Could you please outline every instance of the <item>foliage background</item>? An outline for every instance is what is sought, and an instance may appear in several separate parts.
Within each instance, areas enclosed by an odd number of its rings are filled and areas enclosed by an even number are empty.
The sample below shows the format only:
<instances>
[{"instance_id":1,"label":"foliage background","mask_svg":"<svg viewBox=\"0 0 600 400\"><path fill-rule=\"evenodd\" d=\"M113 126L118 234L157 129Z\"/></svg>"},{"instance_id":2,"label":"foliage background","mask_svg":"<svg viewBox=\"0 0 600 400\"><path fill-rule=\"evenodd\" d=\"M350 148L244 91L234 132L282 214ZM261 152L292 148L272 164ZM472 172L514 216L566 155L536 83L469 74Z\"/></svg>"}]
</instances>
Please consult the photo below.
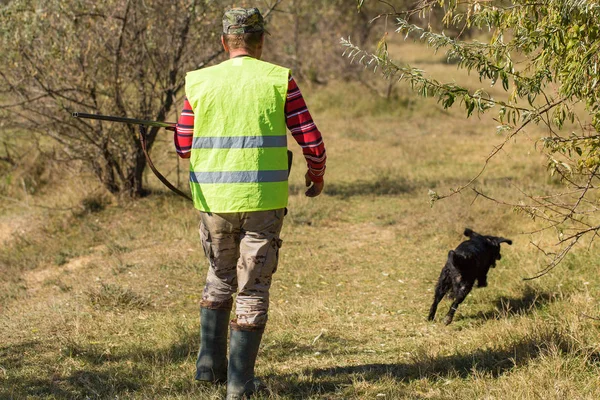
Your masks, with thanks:
<instances>
[{"instance_id":1,"label":"foliage background","mask_svg":"<svg viewBox=\"0 0 600 400\"><path fill-rule=\"evenodd\" d=\"M12 0L2 7L0 14L0 39L4 55L0 63L0 93L8 94L0 99L0 114L5 132L26 128L33 138L52 139L55 143L56 158L80 163L94 174L110 193L138 197L146 193L142 178L146 165L136 127L71 118L73 111L143 119L176 121L183 99L185 72L223 61L225 55L221 49L218 28L224 10L232 5L227 1L144 1L138 0L98 2L88 1L64 1ZM369 32L366 16L344 6L342 2L306 2L277 0L264 3L263 14L272 20L271 31L278 39L266 52L279 62L290 66L299 79L312 83L323 83L334 77L345 77L352 69L338 56L339 48L335 40L341 36L341 32L356 33L360 40L367 40ZM157 127L148 131L148 148L152 148L159 132ZM13 155L9 161L19 158L13 148ZM4 138L5 148L10 146L9 140Z\"/></svg>"},{"instance_id":2,"label":"foliage background","mask_svg":"<svg viewBox=\"0 0 600 400\"><path fill-rule=\"evenodd\" d=\"M497 132L505 136L505 141L493 149L480 172L468 182L441 196L435 191L429 192L432 202L470 189L486 199L505 203L504 199L488 195L475 187L475 181L484 171L489 160L505 149L505 144L533 125L542 125L547 134L536 142L545 152L549 174L559 176L564 186L548 192L522 189L522 199L510 204L529 218L545 221L544 228L555 232L560 249L553 253L545 253L552 258L542 275L560 263L572 248L581 242L593 243L599 230L598 163L598 140L600 129L600 110L599 59L600 39L596 22L600 16L600 4L592 1L545 1L541 3L529 0L476 2L426 1L419 2L413 10L398 12L391 4L385 16L395 18L397 25L396 32L423 42L436 51L444 51L448 60L456 63L457 67L478 76L480 84L474 89L467 80L443 82L428 76L422 69L400 64L390 57L385 34L381 39L375 53L362 50L349 40L341 39L349 57L368 67L380 68L385 78L407 82L422 96L434 96L445 109L455 106L465 109L467 117L490 112L496 114ZM456 31L448 33L437 27L422 27L422 19L443 14L442 23ZM484 31L480 38L471 38L471 33ZM504 93L490 91L488 87L500 87ZM416 15L422 18L416 24L409 20ZM366 3L359 0L358 9Z\"/></svg>"}]
</instances>

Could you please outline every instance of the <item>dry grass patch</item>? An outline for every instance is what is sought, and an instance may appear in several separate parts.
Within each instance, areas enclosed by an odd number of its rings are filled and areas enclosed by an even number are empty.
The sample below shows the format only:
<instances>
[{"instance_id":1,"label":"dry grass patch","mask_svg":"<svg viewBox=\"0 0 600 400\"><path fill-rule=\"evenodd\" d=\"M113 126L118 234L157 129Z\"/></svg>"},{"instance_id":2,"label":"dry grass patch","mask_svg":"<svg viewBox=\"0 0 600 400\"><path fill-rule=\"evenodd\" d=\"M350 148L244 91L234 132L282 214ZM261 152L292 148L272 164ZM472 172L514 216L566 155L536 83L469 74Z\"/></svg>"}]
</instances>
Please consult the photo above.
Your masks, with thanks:
<instances>
[{"instance_id":1,"label":"dry grass patch","mask_svg":"<svg viewBox=\"0 0 600 400\"><path fill-rule=\"evenodd\" d=\"M128 309L144 309L151 306L151 300L146 296L140 295L128 288L125 288L115 284L105 283L101 283L100 288L89 292L88 295L90 303L95 307L101 309L119 309L123 308Z\"/></svg>"}]
</instances>

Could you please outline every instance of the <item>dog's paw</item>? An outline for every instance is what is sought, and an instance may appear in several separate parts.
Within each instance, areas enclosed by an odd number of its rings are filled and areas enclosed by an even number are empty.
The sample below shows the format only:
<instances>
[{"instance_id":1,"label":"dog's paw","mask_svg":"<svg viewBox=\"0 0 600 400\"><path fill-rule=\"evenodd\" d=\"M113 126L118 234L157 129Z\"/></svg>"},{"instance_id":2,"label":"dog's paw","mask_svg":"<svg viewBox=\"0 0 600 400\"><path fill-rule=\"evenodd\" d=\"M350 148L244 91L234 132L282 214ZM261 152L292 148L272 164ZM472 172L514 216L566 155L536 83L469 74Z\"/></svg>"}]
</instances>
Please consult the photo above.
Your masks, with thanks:
<instances>
[{"instance_id":1,"label":"dog's paw","mask_svg":"<svg viewBox=\"0 0 600 400\"><path fill-rule=\"evenodd\" d=\"M453 318L449 316L446 316L444 319L443 323L446 325L448 325L452 322Z\"/></svg>"}]
</instances>

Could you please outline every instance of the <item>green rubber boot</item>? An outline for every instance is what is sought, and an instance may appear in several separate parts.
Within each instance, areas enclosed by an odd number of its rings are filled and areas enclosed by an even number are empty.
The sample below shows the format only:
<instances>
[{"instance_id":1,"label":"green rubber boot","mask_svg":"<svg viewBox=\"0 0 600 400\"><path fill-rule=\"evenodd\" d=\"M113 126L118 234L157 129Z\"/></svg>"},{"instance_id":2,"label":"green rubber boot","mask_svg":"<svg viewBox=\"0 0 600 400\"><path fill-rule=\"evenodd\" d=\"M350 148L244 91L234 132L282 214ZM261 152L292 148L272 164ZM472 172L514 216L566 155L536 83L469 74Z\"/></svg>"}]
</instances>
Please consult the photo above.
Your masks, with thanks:
<instances>
[{"instance_id":1,"label":"green rubber boot","mask_svg":"<svg viewBox=\"0 0 600 400\"><path fill-rule=\"evenodd\" d=\"M200 381L222 383L226 382L227 378L227 340L229 319L231 309L212 309L201 307L201 340L200 349L196 364L196 374L195 379Z\"/></svg>"},{"instance_id":2,"label":"green rubber boot","mask_svg":"<svg viewBox=\"0 0 600 400\"><path fill-rule=\"evenodd\" d=\"M255 362L257 357L260 344L264 330L264 326L260 327L246 327L238 325L235 321L231 321L231 327L229 365L227 384L227 400L236 400L245 399L253 394L265 389L265 387L254 375Z\"/></svg>"}]
</instances>

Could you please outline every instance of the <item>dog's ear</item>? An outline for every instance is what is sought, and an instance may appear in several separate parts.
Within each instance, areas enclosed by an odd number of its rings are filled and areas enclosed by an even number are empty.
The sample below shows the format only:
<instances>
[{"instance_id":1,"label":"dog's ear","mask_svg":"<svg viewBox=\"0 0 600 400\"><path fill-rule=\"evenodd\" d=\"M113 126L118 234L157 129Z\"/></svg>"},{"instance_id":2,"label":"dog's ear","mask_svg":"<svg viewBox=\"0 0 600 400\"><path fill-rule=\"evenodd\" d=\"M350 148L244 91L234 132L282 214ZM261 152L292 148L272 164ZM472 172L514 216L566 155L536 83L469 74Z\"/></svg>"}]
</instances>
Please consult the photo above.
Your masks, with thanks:
<instances>
[{"instance_id":1,"label":"dog's ear","mask_svg":"<svg viewBox=\"0 0 600 400\"><path fill-rule=\"evenodd\" d=\"M498 244L505 243L509 244L507 245L512 245L512 240L501 237L497 237L499 238L496 238Z\"/></svg>"},{"instance_id":2,"label":"dog's ear","mask_svg":"<svg viewBox=\"0 0 600 400\"><path fill-rule=\"evenodd\" d=\"M473 233L473 230L469 228L465 228L464 232L464 236L471 237Z\"/></svg>"}]
</instances>

